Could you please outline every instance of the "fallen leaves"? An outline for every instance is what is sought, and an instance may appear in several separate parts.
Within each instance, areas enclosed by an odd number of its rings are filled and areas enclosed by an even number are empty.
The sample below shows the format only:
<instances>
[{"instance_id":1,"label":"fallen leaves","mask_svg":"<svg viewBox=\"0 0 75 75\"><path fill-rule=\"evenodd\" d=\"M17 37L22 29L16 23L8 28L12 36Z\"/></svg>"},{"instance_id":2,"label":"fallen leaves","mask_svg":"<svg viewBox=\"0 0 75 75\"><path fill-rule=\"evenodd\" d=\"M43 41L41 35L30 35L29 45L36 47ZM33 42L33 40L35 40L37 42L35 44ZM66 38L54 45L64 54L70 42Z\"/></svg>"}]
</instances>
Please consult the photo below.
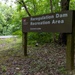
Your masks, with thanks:
<instances>
[{"instance_id":1,"label":"fallen leaves","mask_svg":"<svg viewBox=\"0 0 75 75\"><path fill-rule=\"evenodd\" d=\"M66 54L66 48L64 45L64 47L57 45L47 44L49 45L44 45L36 47L34 46L35 47L31 46L28 46L28 55L27 57L23 56L23 54L24 56L23 51L20 43L15 49L15 47L5 51L2 51L0 54L0 59L1 57L0 64L0 75L65 75L66 73L66 65L65 67L66 63L66 58L65 60Z\"/></svg>"}]
</instances>

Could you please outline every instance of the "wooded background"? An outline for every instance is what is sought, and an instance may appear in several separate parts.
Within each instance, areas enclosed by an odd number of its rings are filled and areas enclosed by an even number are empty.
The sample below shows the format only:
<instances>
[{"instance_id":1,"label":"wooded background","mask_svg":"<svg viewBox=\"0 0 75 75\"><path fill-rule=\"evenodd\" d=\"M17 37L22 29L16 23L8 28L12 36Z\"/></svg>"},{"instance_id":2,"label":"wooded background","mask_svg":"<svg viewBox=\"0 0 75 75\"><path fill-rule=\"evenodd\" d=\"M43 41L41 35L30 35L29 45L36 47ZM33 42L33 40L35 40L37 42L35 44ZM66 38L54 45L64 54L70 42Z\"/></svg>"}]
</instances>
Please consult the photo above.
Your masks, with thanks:
<instances>
[{"instance_id":1,"label":"wooded background","mask_svg":"<svg viewBox=\"0 0 75 75\"><path fill-rule=\"evenodd\" d=\"M22 18L24 17L33 16L40 15L44 14L51 13L59 12L65 10L75 10L75 0L64 0L66 1L62 0L16 0L13 2L13 0L10 0L12 1L10 2L14 4L9 4L11 5L9 6L6 4L10 1L7 0L5 0L5 2L3 5L0 1L0 16L1 14L0 19L0 35L17 35L22 36ZM60 44L63 43L65 44L66 40L66 34L54 33L49 32L51 33L42 32L41 34L41 32L37 33L39 32L36 33L30 32L28 35L29 44L35 44L33 43L38 42L42 44L44 43L48 43L55 42ZM17 5L14 7L12 6ZM62 39L64 40L61 40Z\"/></svg>"}]
</instances>

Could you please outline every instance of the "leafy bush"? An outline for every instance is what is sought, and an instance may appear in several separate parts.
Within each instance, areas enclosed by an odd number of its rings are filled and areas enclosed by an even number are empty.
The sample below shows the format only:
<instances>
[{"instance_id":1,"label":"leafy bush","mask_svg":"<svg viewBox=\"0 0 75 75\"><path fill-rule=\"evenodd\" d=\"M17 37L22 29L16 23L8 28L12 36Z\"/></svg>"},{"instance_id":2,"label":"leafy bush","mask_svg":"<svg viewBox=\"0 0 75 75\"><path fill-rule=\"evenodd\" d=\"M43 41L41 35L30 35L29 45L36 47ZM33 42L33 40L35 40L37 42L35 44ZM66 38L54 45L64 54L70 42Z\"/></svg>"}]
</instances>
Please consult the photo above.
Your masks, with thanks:
<instances>
[{"instance_id":1,"label":"leafy bush","mask_svg":"<svg viewBox=\"0 0 75 75\"><path fill-rule=\"evenodd\" d=\"M37 42L41 44L45 43L49 43L54 42L53 34L53 33L40 32L35 32L37 33L33 32L31 32L28 34L28 38L29 44L32 44L33 44ZM56 33L54 35L55 36L55 40L58 40L58 35L60 34ZM30 43L30 42L31 42L32 43Z\"/></svg>"}]
</instances>

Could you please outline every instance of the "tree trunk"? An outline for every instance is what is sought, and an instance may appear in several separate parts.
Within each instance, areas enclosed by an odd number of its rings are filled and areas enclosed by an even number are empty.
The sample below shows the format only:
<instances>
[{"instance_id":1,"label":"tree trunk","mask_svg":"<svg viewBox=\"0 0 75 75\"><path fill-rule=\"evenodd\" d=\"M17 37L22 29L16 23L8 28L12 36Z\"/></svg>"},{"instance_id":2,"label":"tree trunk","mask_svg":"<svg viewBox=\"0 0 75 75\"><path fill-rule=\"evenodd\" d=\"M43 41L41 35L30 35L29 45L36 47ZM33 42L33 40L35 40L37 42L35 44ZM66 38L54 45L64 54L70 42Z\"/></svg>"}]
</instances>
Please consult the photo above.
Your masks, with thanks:
<instances>
[{"instance_id":1,"label":"tree trunk","mask_svg":"<svg viewBox=\"0 0 75 75\"><path fill-rule=\"evenodd\" d=\"M27 32L26 32L22 34L22 43L24 52L24 56L27 56ZM30 12L29 12L25 3L24 0L19 1L17 2L22 5L30 18L31 15Z\"/></svg>"},{"instance_id":2,"label":"tree trunk","mask_svg":"<svg viewBox=\"0 0 75 75\"><path fill-rule=\"evenodd\" d=\"M53 9L52 0L50 0L50 7L51 13L53 13Z\"/></svg>"},{"instance_id":3,"label":"tree trunk","mask_svg":"<svg viewBox=\"0 0 75 75\"><path fill-rule=\"evenodd\" d=\"M69 4L70 0L61 0L61 7L62 11L69 10ZM65 44L66 46L67 38L66 33L60 33L58 41L59 41L59 44Z\"/></svg>"},{"instance_id":4,"label":"tree trunk","mask_svg":"<svg viewBox=\"0 0 75 75\"><path fill-rule=\"evenodd\" d=\"M52 0L50 0L50 10L52 14L53 12L53 7ZM56 33L52 33L53 39L52 41L55 42L56 41L55 37L56 39L55 34Z\"/></svg>"}]
</instances>

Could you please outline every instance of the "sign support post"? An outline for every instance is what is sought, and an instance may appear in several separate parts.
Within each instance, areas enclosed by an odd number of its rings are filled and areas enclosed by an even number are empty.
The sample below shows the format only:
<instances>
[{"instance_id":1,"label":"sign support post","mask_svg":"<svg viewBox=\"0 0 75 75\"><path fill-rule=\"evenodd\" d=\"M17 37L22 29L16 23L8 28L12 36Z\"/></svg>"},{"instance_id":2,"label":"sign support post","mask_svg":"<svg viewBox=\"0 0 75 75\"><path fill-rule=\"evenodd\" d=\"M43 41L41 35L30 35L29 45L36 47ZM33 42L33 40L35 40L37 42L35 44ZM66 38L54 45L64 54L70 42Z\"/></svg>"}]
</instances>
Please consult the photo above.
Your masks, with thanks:
<instances>
[{"instance_id":1,"label":"sign support post","mask_svg":"<svg viewBox=\"0 0 75 75\"><path fill-rule=\"evenodd\" d=\"M68 71L68 75L72 75L73 75L74 65L74 27L75 29L74 23L73 23L72 27L72 33L69 34L68 32L67 37L67 43L66 56L66 67ZM62 11L69 10L69 6L70 0L61 0ZM74 12L72 18L73 16L72 21L72 22L74 22L74 17L73 18L74 14ZM70 74L70 73L71 73L72 74Z\"/></svg>"},{"instance_id":2,"label":"sign support post","mask_svg":"<svg viewBox=\"0 0 75 75\"><path fill-rule=\"evenodd\" d=\"M24 56L27 56L27 32L26 32L24 33L23 34L23 41L22 39L23 43L23 44Z\"/></svg>"},{"instance_id":3,"label":"sign support post","mask_svg":"<svg viewBox=\"0 0 75 75\"><path fill-rule=\"evenodd\" d=\"M74 34L73 33L71 34L67 34L67 43L66 56L66 65L68 72L68 73L72 73L72 72L74 69Z\"/></svg>"},{"instance_id":4,"label":"sign support post","mask_svg":"<svg viewBox=\"0 0 75 75\"><path fill-rule=\"evenodd\" d=\"M74 13L72 20L73 18L72 22L73 20L72 24L73 22L72 29L72 33L69 34L68 32L67 36L67 43L66 56L66 66L68 71L68 75L74 75L74 41L75 29L75 25L74 18L75 14Z\"/></svg>"}]
</instances>

